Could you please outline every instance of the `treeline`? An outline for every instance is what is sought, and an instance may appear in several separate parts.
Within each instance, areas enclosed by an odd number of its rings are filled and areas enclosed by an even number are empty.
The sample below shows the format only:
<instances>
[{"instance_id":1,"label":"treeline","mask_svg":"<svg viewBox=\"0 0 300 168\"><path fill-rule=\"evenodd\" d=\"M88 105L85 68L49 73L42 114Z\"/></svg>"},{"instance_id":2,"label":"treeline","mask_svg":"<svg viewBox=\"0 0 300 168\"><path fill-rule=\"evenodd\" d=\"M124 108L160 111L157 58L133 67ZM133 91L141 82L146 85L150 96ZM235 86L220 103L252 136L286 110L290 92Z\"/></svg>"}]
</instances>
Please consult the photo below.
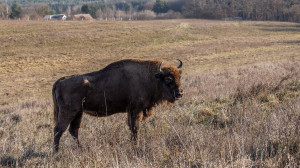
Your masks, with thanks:
<instances>
[{"instance_id":1,"label":"treeline","mask_svg":"<svg viewBox=\"0 0 300 168\"><path fill-rule=\"evenodd\" d=\"M235 17L240 17L246 20L264 20L287 21L291 21L300 22L300 0L185 0L185 4L182 9L184 17L197 18L218 19L222 18Z\"/></svg>"},{"instance_id":2,"label":"treeline","mask_svg":"<svg viewBox=\"0 0 300 168\"><path fill-rule=\"evenodd\" d=\"M69 15L81 13L87 13L96 19L118 19L122 20L149 19L163 19L186 18L222 19L226 19L237 18L245 20L264 20L300 22L300 0L121 0L103 0L99 1L91 0L69 0L62 2L54 0L25 0L13 1L8 1L10 3L2 4L0 2L0 18L4 19L11 18L18 18L26 16L31 19L36 19L48 14L58 14L63 13Z\"/></svg>"}]
</instances>

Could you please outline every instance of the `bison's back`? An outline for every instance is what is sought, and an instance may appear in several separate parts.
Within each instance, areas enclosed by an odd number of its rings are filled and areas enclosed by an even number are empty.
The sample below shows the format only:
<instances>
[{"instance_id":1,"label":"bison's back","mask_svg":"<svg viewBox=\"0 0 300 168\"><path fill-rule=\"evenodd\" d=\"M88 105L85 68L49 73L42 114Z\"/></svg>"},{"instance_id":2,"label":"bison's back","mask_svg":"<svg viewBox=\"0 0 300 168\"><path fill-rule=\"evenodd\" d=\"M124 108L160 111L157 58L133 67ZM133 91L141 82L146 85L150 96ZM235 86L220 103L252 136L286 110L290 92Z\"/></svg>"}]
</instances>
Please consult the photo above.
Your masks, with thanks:
<instances>
[{"instance_id":1,"label":"bison's back","mask_svg":"<svg viewBox=\"0 0 300 168\"><path fill-rule=\"evenodd\" d=\"M69 109L68 111L84 111L97 112L93 114L100 116L122 112L126 112L130 106L136 106L139 104L143 104L143 106L148 106L151 104L151 100L157 89L157 80L154 76L159 62L155 61L127 60L123 60L111 64L99 71L89 73L80 75L66 76L56 81L53 87L53 92L52 90L55 112L59 109Z\"/></svg>"}]
</instances>

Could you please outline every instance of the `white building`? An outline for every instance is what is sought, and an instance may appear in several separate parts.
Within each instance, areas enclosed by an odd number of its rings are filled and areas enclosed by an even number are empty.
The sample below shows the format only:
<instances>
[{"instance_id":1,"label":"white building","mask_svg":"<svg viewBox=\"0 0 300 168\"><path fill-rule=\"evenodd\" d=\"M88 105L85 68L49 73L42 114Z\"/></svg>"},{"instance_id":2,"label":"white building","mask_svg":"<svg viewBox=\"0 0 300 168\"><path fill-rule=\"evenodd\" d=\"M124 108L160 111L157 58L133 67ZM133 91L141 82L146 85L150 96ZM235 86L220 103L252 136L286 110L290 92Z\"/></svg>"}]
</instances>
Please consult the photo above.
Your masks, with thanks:
<instances>
[{"instance_id":1,"label":"white building","mask_svg":"<svg viewBox=\"0 0 300 168\"><path fill-rule=\"evenodd\" d=\"M67 16L63 14L60 14L56 15L48 15L44 16L44 19L47 20L66 20Z\"/></svg>"}]
</instances>

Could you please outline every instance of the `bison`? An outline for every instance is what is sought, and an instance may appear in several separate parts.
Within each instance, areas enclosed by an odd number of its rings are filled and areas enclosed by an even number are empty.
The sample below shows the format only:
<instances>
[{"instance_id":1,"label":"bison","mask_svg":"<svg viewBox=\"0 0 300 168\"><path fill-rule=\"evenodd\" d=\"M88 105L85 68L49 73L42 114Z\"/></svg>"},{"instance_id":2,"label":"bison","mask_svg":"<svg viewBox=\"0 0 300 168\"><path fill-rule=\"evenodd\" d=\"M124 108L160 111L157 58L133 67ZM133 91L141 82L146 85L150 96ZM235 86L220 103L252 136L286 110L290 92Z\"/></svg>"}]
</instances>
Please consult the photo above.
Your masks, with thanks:
<instances>
[{"instance_id":1,"label":"bison","mask_svg":"<svg viewBox=\"0 0 300 168\"><path fill-rule=\"evenodd\" d=\"M58 152L60 138L69 125L69 132L77 142L79 147L78 134L83 113L84 112L92 116L103 117L118 113L128 113L128 125L132 133L132 140L136 141L138 137L139 125L140 121L144 120L150 116L152 112L152 108L156 105L166 101L172 103L181 98L183 94L182 89L180 89L181 84L180 80L181 74L182 61L178 60L180 62L178 67L164 64L160 61L150 60L127 59L112 63L101 70L81 75L74 75L60 78L54 83L52 91L54 106L54 118L55 122L54 133L54 150Z\"/></svg>"}]
</instances>

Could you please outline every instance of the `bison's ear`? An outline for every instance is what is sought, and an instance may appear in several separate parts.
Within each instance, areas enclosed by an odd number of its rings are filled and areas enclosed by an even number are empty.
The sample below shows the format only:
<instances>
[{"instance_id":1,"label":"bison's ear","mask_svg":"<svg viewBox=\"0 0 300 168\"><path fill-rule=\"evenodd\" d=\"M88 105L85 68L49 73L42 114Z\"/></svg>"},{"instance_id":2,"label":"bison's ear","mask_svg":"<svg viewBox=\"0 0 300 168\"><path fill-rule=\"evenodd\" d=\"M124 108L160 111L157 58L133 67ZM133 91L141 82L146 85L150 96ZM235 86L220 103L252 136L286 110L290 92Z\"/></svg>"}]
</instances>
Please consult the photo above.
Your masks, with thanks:
<instances>
[{"instance_id":1,"label":"bison's ear","mask_svg":"<svg viewBox=\"0 0 300 168\"><path fill-rule=\"evenodd\" d=\"M155 76L157 78L161 78L159 79L163 78L163 74L160 72L158 73L156 73Z\"/></svg>"}]
</instances>

